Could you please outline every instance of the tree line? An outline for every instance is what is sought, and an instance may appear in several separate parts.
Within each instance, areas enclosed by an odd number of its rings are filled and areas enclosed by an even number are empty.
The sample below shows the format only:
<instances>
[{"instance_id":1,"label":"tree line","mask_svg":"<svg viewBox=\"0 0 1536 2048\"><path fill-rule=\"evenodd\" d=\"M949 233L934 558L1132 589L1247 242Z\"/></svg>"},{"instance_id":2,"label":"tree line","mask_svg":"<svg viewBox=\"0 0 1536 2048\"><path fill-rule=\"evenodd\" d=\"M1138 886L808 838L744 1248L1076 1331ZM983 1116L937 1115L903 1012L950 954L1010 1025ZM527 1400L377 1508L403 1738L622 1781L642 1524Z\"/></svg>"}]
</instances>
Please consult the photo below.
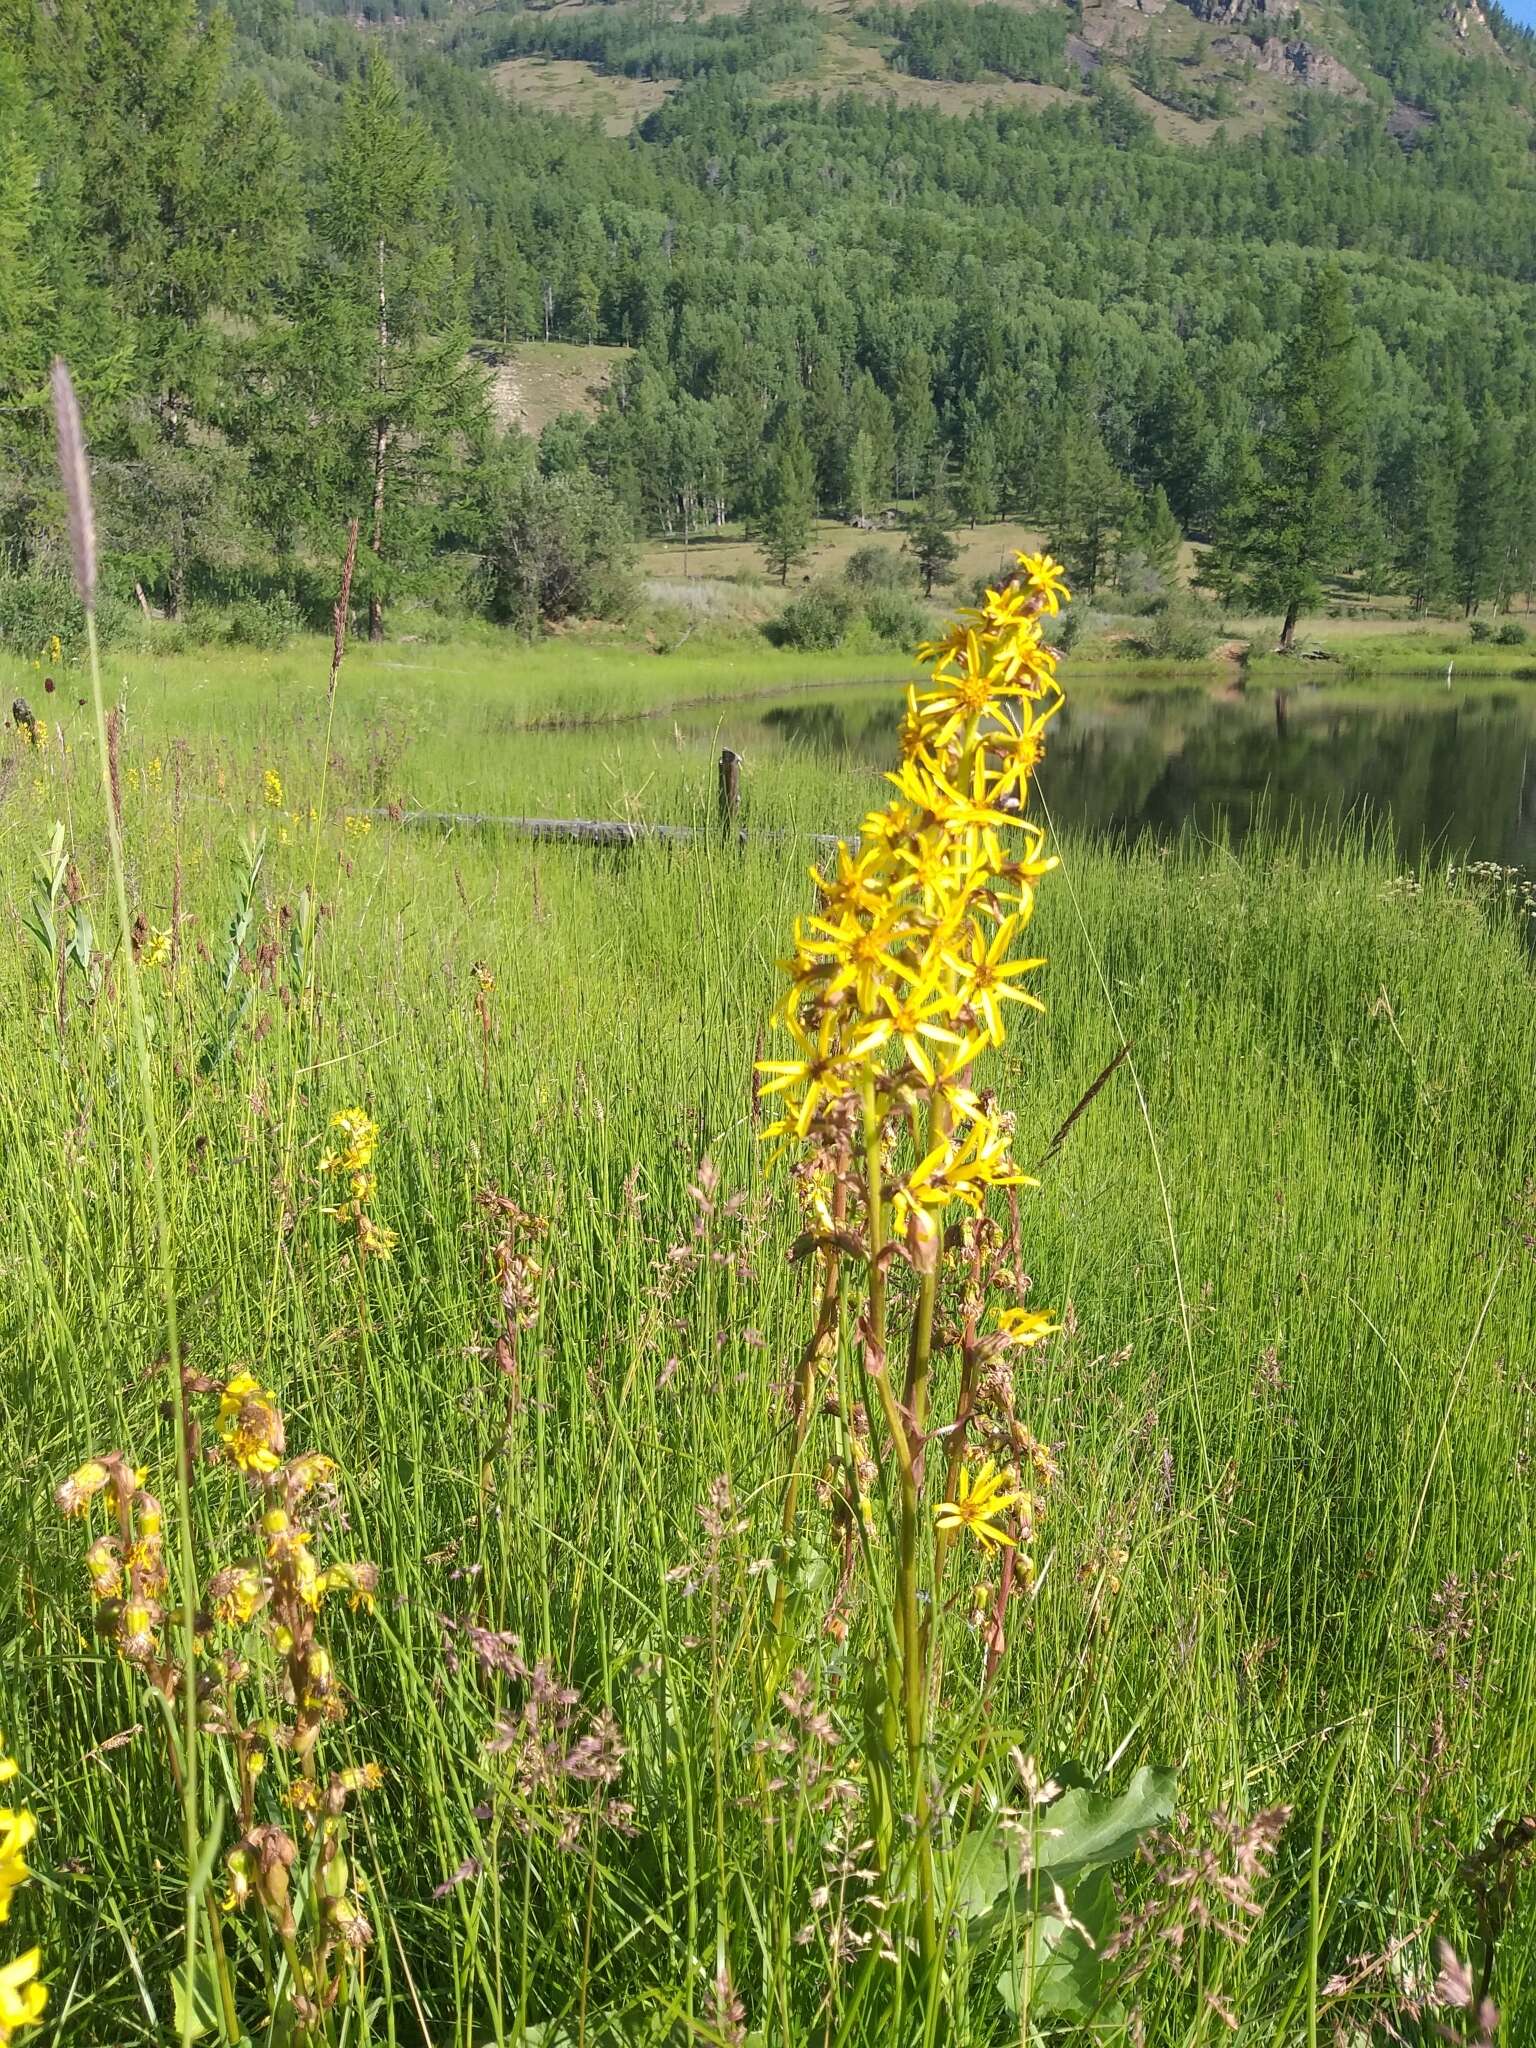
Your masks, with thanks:
<instances>
[{"instance_id":1,"label":"tree line","mask_svg":"<svg viewBox=\"0 0 1536 2048\"><path fill-rule=\"evenodd\" d=\"M440 15L430 41L399 29L388 48L337 13L253 0L205 17L193 1L0 0L0 550L13 577L45 567L52 518L44 394L47 357L68 354L87 397L114 578L176 614L196 592L257 566L293 586L351 516L363 526L359 585L377 628L394 594L473 593L505 610L528 584L495 568L559 482L562 516L600 529L685 535L741 519L769 543L786 578L807 517L873 519L918 500L939 527L1011 514L1048 528L1088 592L1195 541L1208 587L1292 613L1337 572L1426 608L1506 606L1536 580L1536 172L1526 146L1530 73L1466 62L1410 153L1387 132L1380 105L1305 107L1288 130L1193 151L1162 144L1113 84L1043 113L997 108L963 119L853 99L770 98L750 68L704 67L630 138L504 104L483 70L510 24ZM562 416L533 445L493 427L484 358L544 339L609 344L617 353L595 417ZM762 1L720 39L778 54L800 31L793 0Z\"/></svg>"}]
</instances>

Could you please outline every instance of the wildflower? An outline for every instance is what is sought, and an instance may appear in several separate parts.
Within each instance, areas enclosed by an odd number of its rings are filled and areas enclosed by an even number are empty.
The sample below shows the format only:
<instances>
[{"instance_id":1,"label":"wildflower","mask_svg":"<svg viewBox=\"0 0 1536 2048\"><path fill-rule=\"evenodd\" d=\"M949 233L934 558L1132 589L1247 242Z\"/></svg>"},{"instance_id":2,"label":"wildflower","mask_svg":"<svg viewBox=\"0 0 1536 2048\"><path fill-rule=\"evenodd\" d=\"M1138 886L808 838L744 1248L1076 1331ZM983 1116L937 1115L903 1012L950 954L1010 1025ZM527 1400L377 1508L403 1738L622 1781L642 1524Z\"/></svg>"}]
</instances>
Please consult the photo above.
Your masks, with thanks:
<instances>
[{"instance_id":1,"label":"wildflower","mask_svg":"<svg viewBox=\"0 0 1536 2048\"><path fill-rule=\"evenodd\" d=\"M398 1235L393 1230L375 1223L364 1214L357 1217L357 1234L358 1250L366 1257L370 1256L388 1260L398 1244Z\"/></svg>"},{"instance_id":2,"label":"wildflower","mask_svg":"<svg viewBox=\"0 0 1536 2048\"><path fill-rule=\"evenodd\" d=\"M1046 553L1035 556L1021 554L1018 560L1032 591L1042 600L1042 610L1053 616L1059 612L1061 599L1070 599L1070 594L1065 585L1063 566Z\"/></svg>"},{"instance_id":3,"label":"wildflower","mask_svg":"<svg viewBox=\"0 0 1536 2048\"><path fill-rule=\"evenodd\" d=\"M270 808L281 809L284 804L283 786L280 777L275 770L269 768L263 774L263 794L266 805Z\"/></svg>"},{"instance_id":4,"label":"wildflower","mask_svg":"<svg viewBox=\"0 0 1536 2048\"><path fill-rule=\"evenodd\" d=\"M159 969L169 962L171 950L170 930L150 927L140 955L141 964L148 969Z\"/></svg>"},{"instance_id":5,"label":"wildflower","mask_svg":"<svg viewBox=\"0 0 1536 2048\"><path fill-rule=\"evenodd\" d=\"M999 1331L1009 1345L1024 1348L1037 1344L1060 1329L1061 1325L1053 1320L1048 1312L1014 1308L1001 1311L997 1319Z\"/></svg>"},{"instance_id":6,"label":"wildflower","mask_svg":"<svg viewBox=\"0 0 1536 2048\"><path fill-rule=\"evenodd\" d=\"M470 970L471 976L481 994L487 995L493 992L495 987L495 976L488 966L481 962L474 962Z\"/></svg>"},{"instance_id":7,"label":"wildflower","mask_svg":"<svg viewBox=\"0 0 1536 2048\"><path fill-rule=\"evenodd\" d=\"M347 815L344 821L345 832L351 837L360 839L367 836L372 831L372 820L364 815Z\"/></svg>"},{"instance_id":8,"label":"wildflower","mask_svg":"<svg viewBox=\"0 0 1536 2048\"><path fill-rule=\"evenodd\" d=\"M44 1986L35 1981L41 1966L41 1951L34 1948L7 1964L0 1965L0 2048L8 2048L19 2029L37 2024L45 2007L47 1994Z\"/></svg>"},{"instance_id":9,"label":"wildflower","mask_svg":"<svg viewBox=\"0 0 1536 2048\"><path fill-rule=\"evenodd\" d=\"M109 1483L111 1475L106 1464L93 1458L75 1470L55 1491L55 1504L66 1517L84 1513L92 1501Z\"/></svg>"},{"instance_id":10,"label":"wildflower","mask_svg":"<svg viewBox=\"0 0 1536 2048\"><path fill-rule=\"evenodd\" d=\"M997 1471L994 1461L987 1459L973 1479L968 1469L961 1469L956 1500L938 1503L934 1508L935 1524L941 1530L968 1530L986 1552L1002 1544L1013 1548L1014 1538L1000 1525L999 1518L1020 1504L1023 1497L1009 1486L1008 1478Z\"/></svg>"},{"instance_id":11,"label":"wildflower","mask_svg":"<svg viewBox=\"0 0 1536 2048\"><path fill-rule=\"evenodd\" d=\"M60 638L55 632L50 638L48 644L48 661L55 666L62 658L62 643Z\"/></svg>"},{"instance_id":12,"label":"wildflower","mask_svg":"<svg viewBox=\"0 0 1536 2048\"><path fill-rule=\"evenodd\" d=\"M338 1147L324 1154L320 1161L320 1171L352 1174L366 1169L372 1161L379 1138L379 1128L361 1108L353 1108L336 1112L330 1120L330 1129L339 1134Z\"/></svg>"},{"instance_id":13,"label":"wildflower","mask_svg":"<svg viewBox=\"0 0 1536 2048\"><path fill-rule=\"evenodd\" d=\"M28 1880L30 1873L24 1859L25 1852L36 1833L36 1822L31 1812L0 1807L0 1922L8 1917L12 1895Z\"/></svg>"},{"instance_id":14,"label":"wildflower","mask_svg":"<svg viewBox=\"0 0 1536 2048\"><path fill-rule=\"evenodd\" d=\"M0 1967L0 2048L8 2048L18 2030L37 2023L46 2003L46 1989L36 1981L41 1965L41 1952L36 1948ZM12 1896L30 1877L24 1854L37 1833L35 1818L28 1810L0 1807L0 1923L8 1918ZM17 1775L17 1765L7 1754L0 1738L0 1784L7 1783Z\"/></svg>"},{"instance_id":15,"label":"wildflower","mask_svg":"<svg viewBox=\"0 0 1536 2048\"><path fill-rule=\"evenodd\" d=\"M266 1474L277 1470L285 1447L282 1420L271 1395L262 1389L253 1375L244 1371L227 1381L220 1397L218 1421L221 1441L243 1475Z\"/></svg>"},{"instance_id":16,"label":"wildflower","mask_svg":"<svg viewBox=\"0 0 1536 2048\"><path fill-rule=\"evenodd\" d=\"M147 780L149 788L156 789L161 786L163 779L163 762L160 756L156 755L149 762L147 772Z\"/></svg>"}]
</instances>

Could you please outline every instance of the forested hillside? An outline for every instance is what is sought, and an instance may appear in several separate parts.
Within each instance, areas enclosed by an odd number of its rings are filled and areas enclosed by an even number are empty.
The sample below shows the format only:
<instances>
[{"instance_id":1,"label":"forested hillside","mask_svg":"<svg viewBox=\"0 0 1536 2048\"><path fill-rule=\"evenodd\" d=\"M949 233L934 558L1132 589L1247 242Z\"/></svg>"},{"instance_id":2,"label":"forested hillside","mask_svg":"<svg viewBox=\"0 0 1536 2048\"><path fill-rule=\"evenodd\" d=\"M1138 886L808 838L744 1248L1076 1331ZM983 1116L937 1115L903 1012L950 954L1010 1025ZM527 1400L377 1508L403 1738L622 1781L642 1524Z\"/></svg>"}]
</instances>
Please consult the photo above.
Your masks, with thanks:
<instances>
[{"instance_id":1,"label":"forested hillside","mask_svg":"<svg viewBox=\"0 0 1536 2048\"><path fill-rule=\"evenodd\" d=\"M755 0L739 13L644 4L472 8L435 0L354 14L309 0L240 0L213 15L183 0L0 0L0 545L13 584L49 573L53 542L43 394L49 356L70 358L88 403L114 584L173 613L232 578L306 597L309 571L349 516L363 521L362 587L377 611L393 594L484 592L477 565L540 473L565 474L642 532L764 516L787 493L856 518L939 489L963 518L1012 514L1046 523L1092 588L1112 527L1201 541L1212 588L1265 595L1262 556L1287 548L1287 476L1323 432L1330 564L1426 607L1502 604L1530 586L1536 554L1536 74L1529 41L1500 15L1399 0L1218 0L1024 9L933 0L822 12L791 0ZM525 340L621 347L596 414L556 417L534 444L493 424L486 367ZM569 73L647 81L650 111L624 134L543 109L508 69L556 61ZM1317 355L1299 384L1300 343L1333 334L1339 375Z\"/></svg>"}]
</instances>

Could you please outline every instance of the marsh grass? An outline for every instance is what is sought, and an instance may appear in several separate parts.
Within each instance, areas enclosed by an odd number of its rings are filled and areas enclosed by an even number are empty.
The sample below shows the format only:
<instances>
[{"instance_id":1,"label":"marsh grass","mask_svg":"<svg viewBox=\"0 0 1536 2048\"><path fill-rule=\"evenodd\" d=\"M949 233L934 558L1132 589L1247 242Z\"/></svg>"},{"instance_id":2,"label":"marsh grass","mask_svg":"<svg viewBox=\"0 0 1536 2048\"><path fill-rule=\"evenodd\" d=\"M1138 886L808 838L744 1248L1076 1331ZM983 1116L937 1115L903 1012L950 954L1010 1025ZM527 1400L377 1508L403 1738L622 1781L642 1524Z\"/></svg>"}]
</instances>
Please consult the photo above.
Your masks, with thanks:
<instances>
[{"instance_id":1,"label":"marsh grass","mask_svg":"<svg viewBox=\"0 0 1536 2048\"><path fill-rule=\"evenodd\" d=\"M602 795L708 817L715 750L706 738L549 735L491 737L483 657L432 649L427 683L359 661L338 698L331 804L310 838L324 667L273 666L259 695L195 661L132 677L121 764L129 910L163 928L180 889L179 963L143 977L184 1346L195 1371L256 1370L280 1399L293 1441L346 1448L348 1544L380 1566L378 1610L336 1623L337 1659L355 1695L339 1746L387 1773L359 1820L359 1857L377 1930L363 2040L446 2043L923 2040L921 2022L854 2008L836 1910L858 1859L821 1799L854 1758L848 1652L822 1628L831 1592L813 1570L788 1606L788 1659L828 1732L808 1732L764 1681L765 1581L787 1451L782 1386L806 1330L806 1279L784 1259L798 1222L758 1173L751 1065L804 870L782 847L600 854L340 823L367 804L522 778L548 808L616 815ZM1063 1462L1038 1585L983 1710L981 1642L949 1613L943 1712L958 1749L1080 1763L1118 1786L1146 1759L1175 1765L1188 1840L1209 1837L1208 1815L1293 1807L1252 1939L1162 1944L1134 1992L1152 2043L1245 2042L1298 2042L1424 1994L1439 1935L1482 1957L1464 1859L1531 1802L1536 1604L1530 1565L1536 1016L1528 960L1507 917L1432 876L1410 893L1358 842L1257 839L1120 853L1075 843L1031 930L1051 959L1048 1016L992 1069L1030 1158L1125 1040L1134 1056L1075 1127L1023 1211L1027 1270L1068 1327L1033 1359L1031 1424ZM171 1470L153 1243L121 977L74 978L62 1038L54 982L21 929L27 876L58 817L102 946L112 928L106 834L85 733L17 750L0 805L0 1447L3 1451L0 1715L49 1859L13 1914L47 1957L52 2039L112 2044L166 2040L182 1925L179 1823L143 1700L91 1628L77 1534L50 1511L49 1489L92 1448L119 1443ZM506 1638L619 1723L631 1835L576 1781L531 1790L492 1742L530 1690L466 1625ZM321 1206L318 1159L328 1115L356 1101L380 1123L379 1204L401 1241L360 1292ZM522 1336L515 1396L493 1353L502 1318L479 1191L491 1186L548 1224L538 1321ZM779 823L826 830L860 816L874 778L789 756L753 777L753 801ZM250 993L229 1058L200 1074L200 1052L227 1015L218 969L248 828L269 832L238 984ZM1536 2023L1536 1943L1517 1897L1492 1972L1512 2041ZM288 982L288 932L313 866L319 902L313 1034ZM947 2040L980 2044L1019 2038L992 1980L979 1974ZM213 1486L196 1491L197 1553L216 1557L242 1506ZM262 772L277 765L286 809L263 804ZM241 2015L254 2040L277 2038L247 1996ZM1157 1880L1131 1872L1127 1903L1145 1905Z\"/></svg>"}]
</instances>

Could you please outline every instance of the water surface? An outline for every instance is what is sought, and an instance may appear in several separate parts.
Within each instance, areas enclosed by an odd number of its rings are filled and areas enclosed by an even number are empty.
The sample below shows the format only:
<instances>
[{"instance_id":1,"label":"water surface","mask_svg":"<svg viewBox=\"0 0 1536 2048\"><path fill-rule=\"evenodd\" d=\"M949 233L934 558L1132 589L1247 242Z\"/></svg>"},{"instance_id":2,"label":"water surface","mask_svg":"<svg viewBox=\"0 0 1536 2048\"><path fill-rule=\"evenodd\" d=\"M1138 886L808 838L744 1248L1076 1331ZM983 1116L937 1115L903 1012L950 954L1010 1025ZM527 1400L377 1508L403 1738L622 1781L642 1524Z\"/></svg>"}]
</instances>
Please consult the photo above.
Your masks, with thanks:
<instances>
[{"instance_id":1,"label":"water surface","mask_svg":"<svg viewBox=\"0 0 1536 2048\"><path fill-rule=\"evenodd\" d=\"M1372 830L1391 829L1403 858L1482 859L1536 867L1536 684L1515 683L1507 691L1448 692L1443 702L1423 687L1346 700L1323 688L1217 696L1207 687L1156 688L1070 702L1056 721L1040 784L1058 830L1082 827L1132 839L1145 834L1171 840L1187 828L1240 842L1261 815L1273 824L1360 822ZM887 688L808 692L781 702L744 702L699 712L692 725L744 754L749 775L754 752L804 748L883 768L891 763L901 693Z\"/></svg>"}]
</instances>

